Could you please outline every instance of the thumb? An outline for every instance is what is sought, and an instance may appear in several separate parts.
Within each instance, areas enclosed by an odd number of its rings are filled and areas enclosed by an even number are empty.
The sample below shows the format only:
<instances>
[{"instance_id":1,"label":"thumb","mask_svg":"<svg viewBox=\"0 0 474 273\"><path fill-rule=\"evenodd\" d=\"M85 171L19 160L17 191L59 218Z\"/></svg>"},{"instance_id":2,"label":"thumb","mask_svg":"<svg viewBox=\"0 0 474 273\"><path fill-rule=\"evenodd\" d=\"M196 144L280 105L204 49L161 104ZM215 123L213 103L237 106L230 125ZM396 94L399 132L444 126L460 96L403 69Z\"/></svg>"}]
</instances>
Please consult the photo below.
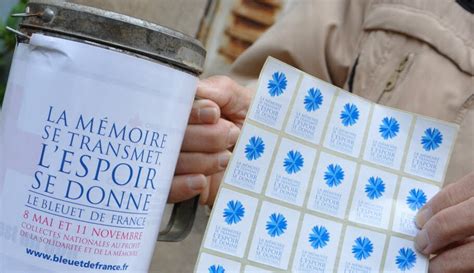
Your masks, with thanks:
<instances>
[{"instance_id":1,"label":"thumb","mask_svg":"<svg viewBox=\"0 0 474 273\"><path fill-rule=\"evenodd\" d=\"M168 203L177 203L194 197L202 193L208 186L207 178L201 174L193 174L191 175L179 175L174 177L172 182L170 191L168 199Z\"/></svg>"},{"instance_id":2,"label":"thumb","mask_svg":"<svg viewBox=\"0 0 474 273\"><path fill-rule=\"evenodd\" d=\"M229 120L241 125L243 122L248 111L253 93L251 90L240 85L228 77L224 76L214 76L200 81L198 85L197 96L203 99L208 99L213 101L220 107L222 115Z\"/></svg>"}]
</instances>

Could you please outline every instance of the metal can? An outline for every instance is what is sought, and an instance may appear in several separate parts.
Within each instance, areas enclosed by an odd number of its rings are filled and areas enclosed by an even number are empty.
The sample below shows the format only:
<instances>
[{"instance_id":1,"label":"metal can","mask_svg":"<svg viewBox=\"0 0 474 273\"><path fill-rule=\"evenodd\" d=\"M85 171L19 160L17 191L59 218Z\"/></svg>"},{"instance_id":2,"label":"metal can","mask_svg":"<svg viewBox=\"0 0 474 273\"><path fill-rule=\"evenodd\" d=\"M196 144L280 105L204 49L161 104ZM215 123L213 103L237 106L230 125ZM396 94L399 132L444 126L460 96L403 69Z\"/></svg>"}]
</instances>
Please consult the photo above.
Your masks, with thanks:
<instances>
[{"instance_id":1,"label":"metal can","mask_svg":"<svg viewBox=\"0 0 474 273\"><path fill-rule=\"evenodd\" d=\"M31 0L24 14L16 15L24 18L17 33L19 42L15 51L0 121L0 272L96 272L113 271L143 273L148 271L160 224L192 105L199 75L202 71L206 52L198 41L172 30L128 16L57 0ZM183 231L189 230L191 213L184 219L176 219L167 229L166 241L182 237ZM178 206L173 215L189 208L195 209L196 201Z\"/></svg>"}]
</instances>

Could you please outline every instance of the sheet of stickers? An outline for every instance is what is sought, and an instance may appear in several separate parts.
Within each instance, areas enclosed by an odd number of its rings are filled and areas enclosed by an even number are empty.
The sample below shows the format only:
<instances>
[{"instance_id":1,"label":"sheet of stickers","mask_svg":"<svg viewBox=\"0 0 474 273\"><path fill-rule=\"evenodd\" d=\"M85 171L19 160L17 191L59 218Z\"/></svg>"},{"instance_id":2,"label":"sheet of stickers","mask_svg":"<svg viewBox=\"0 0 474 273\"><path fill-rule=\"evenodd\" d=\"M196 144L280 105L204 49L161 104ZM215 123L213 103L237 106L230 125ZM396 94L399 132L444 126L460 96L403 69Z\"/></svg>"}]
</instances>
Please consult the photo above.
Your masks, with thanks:
<instances>
[{"instance_id":1,"label":"sheet of stickers","mask_svg":"<svg viewBox=\"0 0 474 273\"><path fill-rule=\"evenodd\" d=\"M427 272L428 260L415 250L413 239L417 232L414 220L417 211L441 188L459 126L375 104L302 72L273 58L268 58L260 75L258 89L219 192L202 245L195 272L208 273L250 272L254 273L277 272Z\"/></svg>"}]
</instances>

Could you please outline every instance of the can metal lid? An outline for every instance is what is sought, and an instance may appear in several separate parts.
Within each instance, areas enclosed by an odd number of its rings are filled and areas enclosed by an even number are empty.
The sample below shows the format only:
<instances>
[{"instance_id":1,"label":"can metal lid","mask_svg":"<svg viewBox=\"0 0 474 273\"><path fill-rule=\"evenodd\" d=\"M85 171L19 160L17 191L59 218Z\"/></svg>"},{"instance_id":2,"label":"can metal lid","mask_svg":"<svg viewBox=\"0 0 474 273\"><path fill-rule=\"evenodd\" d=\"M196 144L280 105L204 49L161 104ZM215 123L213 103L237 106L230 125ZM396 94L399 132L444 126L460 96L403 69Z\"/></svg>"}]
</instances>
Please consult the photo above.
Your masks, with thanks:
<instances>
[{"instance_id":1,"label":"can metal lid","mask_svg":"<svg viewBox=\"0 0 474 273\"><path fill-rule=\"evenodd\" d=\"M25 17L20 26L21 31L30 33L35 32L44 32L96 43L128 51L180 67L196 74L202 73L206 56L206 52L199 41L184 34L159 25L128 16L104 10L67 2L63 0L30 0L26 12L29 16Z\"/></svg>"}]
</instances>

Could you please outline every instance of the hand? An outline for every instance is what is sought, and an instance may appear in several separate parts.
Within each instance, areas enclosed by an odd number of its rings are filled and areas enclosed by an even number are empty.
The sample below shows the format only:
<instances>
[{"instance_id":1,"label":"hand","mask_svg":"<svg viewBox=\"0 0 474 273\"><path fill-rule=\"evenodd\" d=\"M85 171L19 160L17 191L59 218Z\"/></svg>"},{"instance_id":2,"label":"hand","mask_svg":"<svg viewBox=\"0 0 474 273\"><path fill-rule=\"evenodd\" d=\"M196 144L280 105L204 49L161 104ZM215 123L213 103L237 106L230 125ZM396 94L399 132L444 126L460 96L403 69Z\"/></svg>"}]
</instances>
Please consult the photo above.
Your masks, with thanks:
<instances>
[{"instance_id":1,"label":"hand","mask_svg":"<svg viewBox=\"0 0 474 273\"><path fill-rule=\"evenodd\" d=\"M200 194L200 203L212 206L225 170L231 154L229 150L235 145L249 107L252 95L250 90L239 85L227 77L216 76L201 81L198 86L197 95L201 100L195 101L191 114L190 121L187 129L168 201L172 203L183 201Z\"/></svg>"},{"instance_id":2,"label":"hand","mask_svg":"<svg viewBox=\"0 0 474 273\"><path fill-rule=\"evenodd\" d=\"M214 76L201 81L198 86L197 95L201 98L208 99L215 102L220 107L221 115L222 117L236 125L240 129L242 128L246 115L248 111L253 94L252 90L241 86L231 79L224 76ZM224 175L224 170L219 172L208 177L206 189L202 192L200 200L201 204L205 204L212 206L214 202L221 182Z\"/></svg>"},{"instance_id":3,"label":"hand","mask_svg":"<svg viewBox=\"0 0 474 273\"><path fill-rule=\"evenodd\" d=\"M223 118L230 121L241 128L245 120L253 95L253 91L240 85L228 77L224 76L214 76L203 80L199 82L197 93L198 97L211 100L219 106Z\"/></svg>"},{"instance_id":4,"label":"hand","mask_svg":"<svg viewBox=\"0 0 474 273\"><path fill-rule=\"evenodd\" d=\"M189 199L199 194L206 196L209 187L207 176L217 173L225 169L229 160L231 154L227 149L235 144L240 132L239 128L231 122L220 118L220 110L218 105L211 101L203 99L195 101L192 108L188 126L186 131L172 184L168 202L174 203Z\"/></svg>"},{"instance_id":5,"label":"hand","mask_svg":"<svg viewBox=\"0 0 474 273\"><path fill-rule=\"evenodd\" d=\"M449 185L432 198L419 212L416 219L416 224L421 230L415 238L416 248L425 255L437 254L430 260L429 273L441 272L446 273L454 272L458 273L463 272L468 272L472 273L474 270L474 171L457 182Z\"/></svg>"}]
</instances>

